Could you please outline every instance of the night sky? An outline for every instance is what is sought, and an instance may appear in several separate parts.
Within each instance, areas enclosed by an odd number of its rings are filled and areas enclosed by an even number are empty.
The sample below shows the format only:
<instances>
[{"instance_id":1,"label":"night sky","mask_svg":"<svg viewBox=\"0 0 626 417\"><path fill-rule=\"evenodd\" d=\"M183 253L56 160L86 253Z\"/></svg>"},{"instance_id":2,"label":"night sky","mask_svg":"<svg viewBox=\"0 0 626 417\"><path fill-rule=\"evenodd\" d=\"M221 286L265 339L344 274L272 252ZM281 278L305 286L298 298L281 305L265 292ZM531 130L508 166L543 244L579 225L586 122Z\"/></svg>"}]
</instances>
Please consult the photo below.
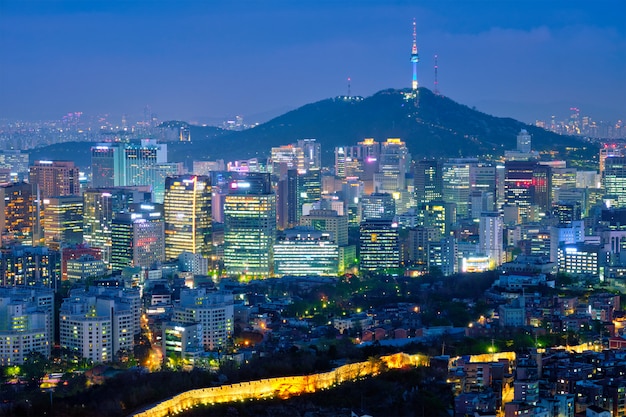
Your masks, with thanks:
<instances>
[{"instance_id":1,"label":"night sky","mask_svg":"<svg viewBox=\"0 0 626 417\"><path fill-rule=\"evenodd\" d=\"M0 119L57 119L67 112L80 111L87 115L105 114L140 119L147 104L161 120L210 121L241 114L247 122L260 121L314 101L348 93L347 78L351 77L351 94L369 96L382 89L411 87L412 18L416 17L419 54L418 75L420 85L433 89L435 53L439 56L439 87L441 94L490 114L512 117L526 122L566 116L573 105L596 120L626 119L626 1L496 0L366 1L331 0L255 1L237 0L49 1L0 0Z\"/></svg>"}]
</instances>

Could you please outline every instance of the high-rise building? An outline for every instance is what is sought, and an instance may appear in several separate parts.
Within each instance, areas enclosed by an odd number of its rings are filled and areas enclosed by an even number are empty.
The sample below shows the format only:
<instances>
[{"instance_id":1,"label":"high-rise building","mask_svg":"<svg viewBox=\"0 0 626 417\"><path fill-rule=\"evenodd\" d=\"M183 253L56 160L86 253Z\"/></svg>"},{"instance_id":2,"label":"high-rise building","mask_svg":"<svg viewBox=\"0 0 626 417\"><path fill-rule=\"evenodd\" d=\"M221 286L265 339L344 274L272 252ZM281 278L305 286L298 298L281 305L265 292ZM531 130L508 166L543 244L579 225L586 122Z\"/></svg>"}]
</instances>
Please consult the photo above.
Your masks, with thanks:
<instances>
[{"instance_id":1,"label":"high-rise building","mask_svg":"<svg viewBox=\"0 0 626 417\"><path fill-rule=\"evenodd\" d=\"M224 202L224 264L227 274L266 277L273 275L273 245L276 235L276 196L272 191L269 174L251 173L231 181Z\"/></svg>"},{"instance_id":2,"label":"high-rise building","mask_svg":"<svg viewBox=\"0 0 626 417\"><path fill-rule=\"evenodd\" d=\"M373 193L373 194L361 196L361 222L373 219L379 219L392 220L396 213L396 209L395 202L392 195L388 193Z\"/></svg>"},{"instance_id":3,"label":"high-rise building","mask_svg":"<svg viewBox=\"0 0 626 417\"><path fill-rule=\"evenodd\" d=\"M405 143L398 138L389 138L382 144L378 168L378 173L374 174L374 188L375 192L385 192L392 193L406 190L406 177L411 157Z\"/></svg>"},{"instance_id":4,"label":"high-rise building","mask_svg":"<svg viewBox=\"0 0 626 417\"><path fill-rule=\"evenodd\" d=\"M14 173L18 180L24 179L24 175L29 172L29 157L28 153L23 153L19 150L2 150L0 153L0 169L8 170L10 173Z\"/></svg>"},{"instance_id":5,"label":"high-rise building","mask_svg":"<svg viewBox=\"0 0 626 417\"><path fill-rule=\"evenodd\" d=\"M616 207L626 207L626 157L616 156L607 156L604 161L604 175L603 180L606 196L616 202Z\"/></svg>"},{"instance_id":6,"label":"high-rise building","mask_svg":"<svg viewBox=\"0 0 626 417\"><path fill-rule=\"evenodd\" d=\"M375 219L363 222L360 225L359 249L360 269L366 271L381 270L391 268L398 268L400 265L399 242L399 232L397 227L393 224L391 220L384 220Z\"/></svg>"},{"instance_id":7,"label":"high-rise building","mask_svg":"<svg viewBox=\"0 0 626 417\"><path fill-rule=\"evenodd\" d=\"M433 202L420 204L418 207L418 217L420 225L434 228L437 232L436 240L450 235L452 231L452 226L456 221L456 204L442 201L431 201Z\"/></svg>"},{"instance_id":8,"label":"high-rise building","mask_svg":"<svg viewBox=\"0 0 626 417\"><path fill-rule=\"evenodd\" d=\"M107 268L103 261L91 255L83 255L79 257L80 258L68 260L66 264L66 279L73 282L93 277L101 277L107 274Z\"/></svg>"},{"instance_id":9,"label":"high-rise building","mask_svg":"<svg viewBox=\"0 0 626 417\"><path fill-rule=\"evenodd\" d=\"M426 272L428 268L428 252L429 242L434 240L439 236L439 232L435 228L429 227L420 226L408 229L408 234L404 248L403 262L423 272Z\"/></svg>"},{"instance_id":10,"label":"high-rise building","mask_svg":"<svg viewBox=\"0 0 626 417\"><path fill-rule=\"evenodd\" d=\"M134 335L139 332L140 308L141 303L138 290L107 289L103 287L91 287L87 290L83 289L72 289L69 297L63 301L59 314L60 346L77 359L85 358L96 363L112 362L119 353L132 351L134 344Z\"/></svg>"},{"instance_id":11,"label":"high-rise building","mask_svg":"<svg viewBox=\"0 0 626 417\"><path fill-rule=\"evenodd\" d=\"M152 204L131 205L131 211L118 213L114 215L111 228L112 247L110 265L113 270L121 270L127 267L139 267L148 269L156 263L165 261L165 246L163 212L162 205Z\"/></svg>"},{"instance_id":12,"label":"high-rise building","mask_svg":"<svg viewBox=\"0 0 626 417\"><path fill-rule=\"evenodd\" d=\"M348 245L348 219L346 215L340 216L336 210L321 209L319 210L311 210L308 215L302 216L300 223L303 226L310 227L316 230L330 233L333 240L340 246L344 246Z\"/></svg>"},{"instance_id":13,"label":"high-rise building","mask_svg":"<svg viewBox=\"0 0 626 417\"><path fill-rule=\"evenodd\" d=\"M282 230L290 228L296 225L298 221L298 213L301 208L298 204L298 174L296 169L289 169L281 178L278 182L276 195L277 215L277 225L278 229Z\"/></svg>"},{"instance_id":14,"label":"high-rise building","mask_svg":"<svg viewBox=\"0 0 626 417\"><path fill-rule=\"evenodd\" d=\"M50 161L38 160L30 168L30 182L34 187L38 187L41 198L47 198L57 196L80 195L79 169L74 166L74 161Z\"/></svg>"},{"instance_id":15,"label":"high-rise building","mask_svg":"<svg viewBox=\"0 0 626 417\"><path fill-rule=\"evenodd\" d=\"M288 170L295 169L302 172L305 168L305 160L302 148L292 145L285 145L283 146L271 148L271 155L272 173L280 177Z\"/></svg>"},{"instance_id":16,"label":"high-rise building","mask_svg":"<svg viewBox=\"0 0 626 417\"><path fill-rule=\"evenodd\" d=\"M503 243L503 219L498 212L484 212L480 215L479 226L479 253L480 253L489 257L491 268L499 266L503 263L504 246Z\"/></svg>"},{"instance_id":17,"label":"high-rise building","mask_svg":"<svg viewBox=\"0 0 626 417\"><path fill-rule=\"evenodd\" d=\"M285 230L278 238L274 246L274 267L276 276L291 275L301 276L320 275L336 276L339 272L339 253L338 246L329 233L305 227L299 227Z\"/></svg>"},{"instance_id":18,"label":"high-rise building","mask_svg":"<svg viewBox=\"0 0 626 417\"><path fill-rule=\"evenodd\" d=\"M23 364L26 357L32 352L41 353L45 358L49 358L51 354L51 349L54 342L54 293L52 289L37 287L19 286L21 287L0 287L0 366L10 366Z\"/></svg>"},{"instance_id":19,"label":"high-rise building","mask_svg":"<svg viewBox=\"0 0 626 417\"><path fill-rule=\"evenodd\" d=\"M24 182L7 184L0 184L0 231L3 243L15 241L20 242L31 243L37 227L38 218L35 203L36 198L32 191L31 184Z\"/></svg>"},{"instance_id":20,"label":"high-rise building","mask_svg":"<svg viewBox=\"0 0 626 417\"><path fill-rule=\"evenodd\" d=\"M52 197L48 199L44 199L44 214L42 222L43 224L45 245L58 251L62 246L83 244L83 196L60 196L58 197Z\"/></svg>"},{"instance_id":21,"label":"high-rise building","mask_svg":"<svg viewBox=\"0 0 626 417\"><path fill-rule=\"evenodd\" d=\"M45 247L33 247L16 245L0 249L0 286L40 286L54 288L61 278L60 261L60 253Z\"/></svg>"},{"instance_id":22,"label":"high-rise building","mask_svg":"<svg viewBox=\"0 0 626 417\"><path fill-rule=\"evenodd\" d=\"M112 187L122 185L120 175L124 165L124 145L120 143L104 143L91 147L91 187L96 188Z\"/></svg>"},{"instance_id":23,"label":"high-rise building","mask_svg":"<svg viewBox=\"0 0 626 417\"><path fill-rule=\"evenodd\" d=\"M165 253L166 259L176 259L182 252L199 253L208 257L212 251L212 195L211 179L207 176L185 175L186 176L167 177L165 185L164 213L165 223Z\"/></svg>"},{"instance_id":24,"label":"high-rise building","mask_svg":"<svg viewBox=\"0 0 626 417\"><path fill-rule=\"evenodd\" d=\"M131 204L135 203L150 202L151 198L151 194L148 186L141 187L123 187L101 188L90 188L86 190L83 195L83 240L93 247L101 250L101 255L104 262L110 264L112 242L111 238L112 222L115 214L129 209Z\"/></svg>"},{"instance_id":25,"label":"high-rise building","mask_svg":"<svg viewBox=\"0 0 626 417\"><path fill-rule=\"evenodd\" d=\"M452 236L448 236L438 240L429 242L428 251L429 251L428 268L429 273L434 274L439 273L444 276L448 276L458 272L458 266L457 262L458 254L458 247L456 239Z\"/></svg>"},{"instance_id":26,"label":"high-rise building","mask_svg":"<svg viewBox=\"0 0 626 417\"><path fill-rule=\"evenodd\" d=\"M174 304L173 315L173 320L184 324L199 323L203 326L203 344L206 349L215 350L226 347L233 334L234 328L234 299L232 293L223 291L211 291L204 288L190 289L181 289L180 300Z\"/></svg>"},{"instance_id":27,"label":"high-rise building","mask_svg":"<svg viewBox=\"0 0 626 417\"><path fill-rule=\"evenodd\" d=\"M311 138L309 139L301 139L297 141L297 147L301 148L303 152L304 158L304 167L307 171L312 168L322 169L321 160L321 145L315 141L316 139Z\"/></svg>"},{"instance_id":28,"label":"high-rise building","mask_svg":"<svg viewBox=\"0 0 626 417\"><path fill-rule=\"evenodd\" d=\"M545 165L540 165L535 161L507 161L505 165L505 203L511 205L519 207L520 216L524 219L530 215L530 206L536 206L543 211L548 211L551 205L551 182L550 167Z\"/></svg>"},{"instance_id":29,"label":"high-rise building","mask_svg":"<svg viewBox=\"0 0 626 417\"><path fill-rule=\"evenodd\" d=\"M321 173L319 168L311 168L298 173L298 187L297 192L298 216L296 222L298 222L303 212L303 205L311 205L320 200L322 188L321 179Z\"/></svg>"},{"instance_id":30,"label":"high-rise building","mask_svg":"<svg viewBox=\"0 0 626 417\"><path fill-rule=\"evenodd\" d=\"M456 204L457 216L460 218L466 218L469 214L469 198L471 187L470 173L473 165L474 167L479 161L473 158L462 158L458 159L451 159L444 163L442 170L442 183L443 188L442 192L444 201Z\"/></svg>"},{"instance_id":31,"label":"high-rise building","mask_svg":"<svg viewBox=\"0 0 626 417\"><path fill-rule=\"evenodd\" d=\"M532 139L530 134L524 129L522 129L517 136L517 149L519 152L526 153L530 153L532 149Z\"/></svg>"},{"instance_id":32,"label":"high-rise building","mask_svg":"<svg viewBox=\"0 0 626 417\"><path fill-rule=\"evenodd\" d=\"M435 200L441 200L443 195L442 194L443 183L442 182L442 163L437 160L418 160L415 164L413 177L414 181L415 199L417 203L428 203Z\"/></svg>"}]
</instances>

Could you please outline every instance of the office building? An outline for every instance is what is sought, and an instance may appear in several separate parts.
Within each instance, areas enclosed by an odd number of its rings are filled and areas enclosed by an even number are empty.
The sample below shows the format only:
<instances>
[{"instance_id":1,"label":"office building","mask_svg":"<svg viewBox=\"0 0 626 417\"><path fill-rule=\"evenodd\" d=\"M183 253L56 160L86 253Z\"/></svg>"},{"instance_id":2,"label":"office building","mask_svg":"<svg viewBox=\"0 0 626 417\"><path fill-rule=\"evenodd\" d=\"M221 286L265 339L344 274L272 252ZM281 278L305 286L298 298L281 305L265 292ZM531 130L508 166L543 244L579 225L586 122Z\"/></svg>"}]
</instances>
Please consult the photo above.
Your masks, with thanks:
<instances>
[{"instance_id":1,"label":"office building","mask_svg":"<svg viewBox=\"0 0 626 417\"><path fill-rule=\"evenodd\" d=\"M37 233L39 217L31 184L24 182L17 182L19 183L0 184L0 231L3 244L14 242L22 242L26 244L30 244L39 237Z\"/></svg>"},{"instance_id":2,"label":"office building","mask_svg":"<svg viewBox=\"0 0 626 417\"><path fill-rule=\"evenodd\" d=\"M455 238L451 236L448 236L438 240L430 241L428 245L428 272L435 275L440 274L444 276L448 276L459 272L457 258L458 260L458 245Z\"/></svg>"},{"instance_id":3,"label":"office building","mask_svg":"<svg viewBox=\"0 0 626 417\"><path fill-rule=\"evenodd\" d=\"M122 185L120 175L124 166L124 144L118 143L102 143L91 148L91 188L102 188L118 186Z\"/></svg>"},{"instance_id":4,"label":"office building","mask_svg":"<svg viewBox=\"0 0 626 417\"><path fill-rule=\"evenodd\" d=\"M303 150L304 164L304 169L307 170L314 168L317 169L322 169L321 160L321 145L315 141L317 139L309 138L307 139L301 139L297 141L297 147Z\"/></svg>"},{"instance_id":5,"label":"office building","mask_svg":"<svg viewBox=\"0 0 626 417\"><path fill-rule=\"evenodd\" d=\"M441 200L443 196L442 191L443 186L442 177L442 163L437 160L418 160L415 164L413 172L415 199L418 204L423 203L428 203L437 200Z\"/></svg>"},{"instance_id":6,"label":"office building","mask_svg":"<svg viewBox=\"0 0 626 417\"><path fill-rule=\"evenodd\" d=\"M208 176L186 175L167 178L165 184L164 214L165 226L165 253L166 259L176 259L182 252L198 253L204 256L210 256L212 249L212 201L211 196L212 192L211 181Z\"/></svg>"},{"instance_id":7,"label":"office building","mask_svg":"<svg viewBox=\"0 0 626 417\"><path fill-rule=\"evenodd\" d=\"M328 232L333 240L340 246L344 246L348 245L348 217L344 215L342 216L338 215L337 210L323 209L311 210L308 215L302 216L300 223L302 226L309 227L319 231Z\"/></svg>"},{"instance_id":8,"label":"office building","mask_svg":"<svg viewBox=\"0 0 626 417\"><path fill-rule=\"evenodd\" d=\"M110 264L112 242L111 237L112 223L114 215L120 212L129 210L131 204L144 202L149 203L151 200L151 193L148 186L141 187L88 188L83 195L83 238L86 243L95 248L100 249L102 258L106 264Z\"/></svg>"},{"instance_id":9,"label":"office building","mask_svg":"<svg viewBox=\"0 0 626 417\"><path fill-rule=\"evenodd\" d=\"M424 203L419 205L417 214L419 224L423 226L435 228L438 234L436 240L450 235L452 231L452 226L456 221L457 217L456 212L456 204L443 201L433 201L429 203Z\"/></svg>"},{"instance_id":10,"label":"office building","mask_svg":"<svg viewBox=\"0 0 626 417\"><path fill-rule=\"evenodd\" d=\"M480 215L479 226L479 253L485 255L489 258L490 265L490 269L500 266L504 260L503 229L503 219L498 212L484 212Z\"/></svg>"},{"instance_id":11,"label":"office building","mask_svg":"<svg viewBox=\"0 0 626 417\"><path fill-rule=\"evenodd\" d=\"M165 246L163 212L162 205L150 204L131 205L131 211L116 213L112 222L111 231L112 246L111 251L111 270L121 270L127 267L140 267L148 270L153 264L165 261Z\"/></svg>"},{"instance_id":12,"label":"office building","mask_svg":"<svg viewBox=\"0 0 626 417\"><path fill-rule=\"evenodd\" d=\"M278 147L271 147L271 155L270 159L272 168L272 173L280 178L287 170L294 169L299 172L305 170L305 160L302 148L290 144Z\"/></svg>"},{"instance_id":13,"label":"office building","mask_svg":"<svg viewBox=\"0 0 626 417\"><path fill-rule=\"evenodd\" d=\"M469 214L469 197L471 188L470 173L471 167L478 163L477 159L469 158L462 158L460 159L451 159L444 163L442 169L442 188L443 200L447 202L456 204L457 217L461 218L466 218Z\"/></svg>"},{"instance_id":14,"label":"office building","mask_svg":"<svg viewBox=\"0 0 626 417\"><path fill-rule=\"evenodd\" d=\"M29 181L34 187L34 193L38 187L40 198L46 198L58 196L80 195L79 170L72 161L47 161L41 160L36 162L30 168Z\"/></svg>"},{"instance_id":15,"label":"office building","mask_svg":"<svg viewBox=\"0 0 626 417\"><path fill-rule=\"evenodd\" d=\"M603 277L600 276L601 256L602 247L599 245L580 243L574 244L563 244L558 247L558 256L557 260L560 273L582 276L598 277L602 280Z\"/></svg>"},{"instance_id":16,"label":"office building","mask_svg":"<svg viewBox=\"0 0 626 417\"><path fill-rule=\"evenodd\" d=\"M203 326L199 323L192 323L168 322L163 324L162 333L162 352L164 358L178 358L193 361L199 354L204 353L203 340Z\"/></svg>"},{"instance_id":17,"label":"office building","mask_svg":"<svg viewBox=\"0 0 626 417\"><path fill-rule=\"evenodd\" d=\"M614 156L607 156L604 161L604 170L603 183L605 190L606 196L615 202L617 207L626 207L626 157Z\"/></svg>"},{"instance_id":18,"label":"office building","mask_svg":"<svg viewBox=\"0 0 626 417\"><path fill-rule=\"evenodd\" d=\"M182 288L180 296L180 300L174 303L173 315L172 316L173 321L185 324L199 324L202 326L203 338L202 342L205 349L215 350L225 348L230 341L234 330L234 299L232 293L223 291L212 291L205 288L192 289Z\"/></svg>"},{"instance_id":19,"label":"office building","mask_svg":"<svg viewBox=\"0 0 626 417\"><path fill-rule=\"evenodd\" d=\"M44 231L44 239L46 246L58 251L62 246L83 244L83 196L60 196L44 199L44 214L42 222Z\"/></svg>"},{"instance_id":20,"label":"office building","mask_svg":"<svg viewBox=\"0 0 626 417\"><path fill-rule=\"evenodd\" d=\"M361 222L371 220L377 219L392 220L396 213L396 208L395 201L392 195L388 193L374 193L372 194L362 196L360 201L361 213Z\"/></svg>"},{"instance_id":21,"label":"office building","mask_svg":"<svg viewBox=\"0 0 626 417\"><path fill-rule=\"evenodd\" d=\"M406 176L411 158L405 143L398 138L389 138L382 144L378 164L378 171L374 176L374 192L381 193L393 193L406 190Z\"/></svg>"},{"instance_id":22,"label":"office building","mask_svg":"<svg viewBox=\"0 0 626 417\"><path fill-rule=\"evenodd\" d=\"M534 161L507 161L505 165L505 203L519 207L519 212L523 222L530 214L531 206L537 206L538 209L544 212L548 211L551 205L551 180L550 167L545 165L540 165Z\"/></svg>"},{"instance_id":23,"label":"office building","mask_svg":"<svg viewBox=\"0 0 626 417\"><path fill-rule=\"evenodd\" d=\"M0 168L6 172L8 172L15 181L19 180L23 180L29 171L29 153L23 153L19 150L2 150L0 153Z\"/></svg>"},{"instance_id":24,"label":"office building","mask_svg":"<svg viewBox=\"0 0 626 417\"><path fill-rule=\"evenodd\" d=\"M60 255L58 251L52 250L46 247L33 247L27 246L13 245L0 249L0 285L5 286L41 286L51 288L57 288L58 281L61 277L60 260Z\"/></svg>"},{"instance_id":25,"label":"office building","mask_svg":"<svg viewBox=\"0 0 626 417\"><path fill-rule=\"evenodd\" d=\"M54 341L54 293L52 289L37 287L0 287L0 366L10 366L23 364L26 357L32 352L41 353L45 358L49 358Z\"/></svg>"},{"instance_id":26,"label":"office building","mask_svg":"<svg viewBox=\"0 0 626 417\"><path fill-rule=\"evenodd\" d=\"M400 265L399 242L399 235L398 228L389 220L372 219L361 223L360 227L359 246L360 269L363 271L369 271L382 270L390 268L398 268Z\"/></svg>"},{"instance_id":27,"label":"office building","mask_svg":"<svg viewBox=\"0 0 626 417\"><path fill-rule=\"evenodd\" d=\"M80 258L68 260L66 264L66 268L65 279L75 282L81 280L94 277L104 277L107 273L107 267L103 261L91 255L83 255L79 257Z\"/></svg>"},{"instance_id":28,"label":"office building","mask_svg":"<svg viewBox=\"0 0 626 417\"><path fill-rule=\"evenodd\" d=\"M338 246L329 233L305 227L299 227L286 230L278 237L274 247L274 269L277 276L291 275L300 276L323 275L336 276L339 272L339 253Z\"/></svg>"},{"instance_id":29,"label":"office building","mask_svg":"<svg viewBox=\"0 0 626 417\"><path fill-rule=\"evenodd\" d=\"M272 191L269 174L258 173L254 174L250 173L239 178L231 180L224 202L224 265L227 273L231 275L238 275L262 277L267 277L273 275L273 246L276 236L276 196Z\"/></svg>"}]
</instances>

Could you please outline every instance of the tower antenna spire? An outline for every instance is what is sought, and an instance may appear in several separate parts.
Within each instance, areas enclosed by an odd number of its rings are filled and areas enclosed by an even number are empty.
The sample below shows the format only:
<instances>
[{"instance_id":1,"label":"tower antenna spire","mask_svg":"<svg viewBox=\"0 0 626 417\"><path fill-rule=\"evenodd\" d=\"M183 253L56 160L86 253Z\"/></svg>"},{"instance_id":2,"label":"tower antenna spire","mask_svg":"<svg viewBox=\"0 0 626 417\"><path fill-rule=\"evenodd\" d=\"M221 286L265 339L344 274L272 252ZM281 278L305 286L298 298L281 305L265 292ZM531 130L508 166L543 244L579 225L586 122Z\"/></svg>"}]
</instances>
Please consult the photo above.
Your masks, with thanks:
<instances>
[{"instance_id":1,"label":"tower antenna spire","mask_svg":"<svg viewBox=\"0 0 626 417\"><path fill-rule=\"evenodd\" d=\"M416 38L416 21L414 17L413 22L413 39L411 55L411 60L413 72L412 83L412 88L413 92L417 92L418 87L417 74L417 63L419 60Z\"/></svg>"},{"instance_id":2,"label":"tower antenna spire","mask_svg":"<svg viewBox=\"0 0 626 417\"><path fill-rule=\"evenodd\" d=\"M349 76L347 79L347 86L348 98L352 97L351 96L351 79Z\"/></svg>"},{"instance_id":3,"label":"tower antenna spire","mask_svg":"<svg viewBox=\"0 0 626 417\"><path fill-rule=\"evenodd\" d=\"M435 95L439 95L438 82L438 56L436 53L434 56L434 93Z\"/></svg>"}]
</instances>

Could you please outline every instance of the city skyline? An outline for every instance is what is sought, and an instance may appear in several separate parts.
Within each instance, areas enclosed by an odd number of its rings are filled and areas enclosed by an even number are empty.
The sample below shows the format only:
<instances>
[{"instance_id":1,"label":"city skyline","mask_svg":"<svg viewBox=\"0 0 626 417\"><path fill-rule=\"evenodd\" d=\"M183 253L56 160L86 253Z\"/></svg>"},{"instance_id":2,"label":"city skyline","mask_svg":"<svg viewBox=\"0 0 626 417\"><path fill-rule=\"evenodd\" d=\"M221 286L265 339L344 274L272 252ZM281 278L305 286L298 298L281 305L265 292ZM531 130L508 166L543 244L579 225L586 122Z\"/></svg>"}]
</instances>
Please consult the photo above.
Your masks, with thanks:
<instances>
[{"instance_id":1,"label":"city skyline","mask_svg":"<svg viewBox=\"0 0 626 417\"><path fill-rule=\"evenodd\" d=\"M434 89L434 54L438 55L438 88L443 95L487 113L532 122L549 114L565 115L570 107L577 107L597 120L620 120L626 107L626 28L620 18L626 11L626 3L610 0L592 4L585 2L451 1L440 4L397 2L273 2L269 4L251 1L234 4L227 2L151 2L131 1L91 2L66 1L28 2L0 1L0 53L6 59L0 69L0 118L32 120L56 119L73 110L94 114L127 114L138 119L148 104L161 120L176 119L197 122L243 114L248 122L263 121L304 104L348 93L365 97L387 88L411 88L412 73L411 54L413 17L416 21L419 62L417 68L419 86Z\"/></svg>"}]
</instances>

